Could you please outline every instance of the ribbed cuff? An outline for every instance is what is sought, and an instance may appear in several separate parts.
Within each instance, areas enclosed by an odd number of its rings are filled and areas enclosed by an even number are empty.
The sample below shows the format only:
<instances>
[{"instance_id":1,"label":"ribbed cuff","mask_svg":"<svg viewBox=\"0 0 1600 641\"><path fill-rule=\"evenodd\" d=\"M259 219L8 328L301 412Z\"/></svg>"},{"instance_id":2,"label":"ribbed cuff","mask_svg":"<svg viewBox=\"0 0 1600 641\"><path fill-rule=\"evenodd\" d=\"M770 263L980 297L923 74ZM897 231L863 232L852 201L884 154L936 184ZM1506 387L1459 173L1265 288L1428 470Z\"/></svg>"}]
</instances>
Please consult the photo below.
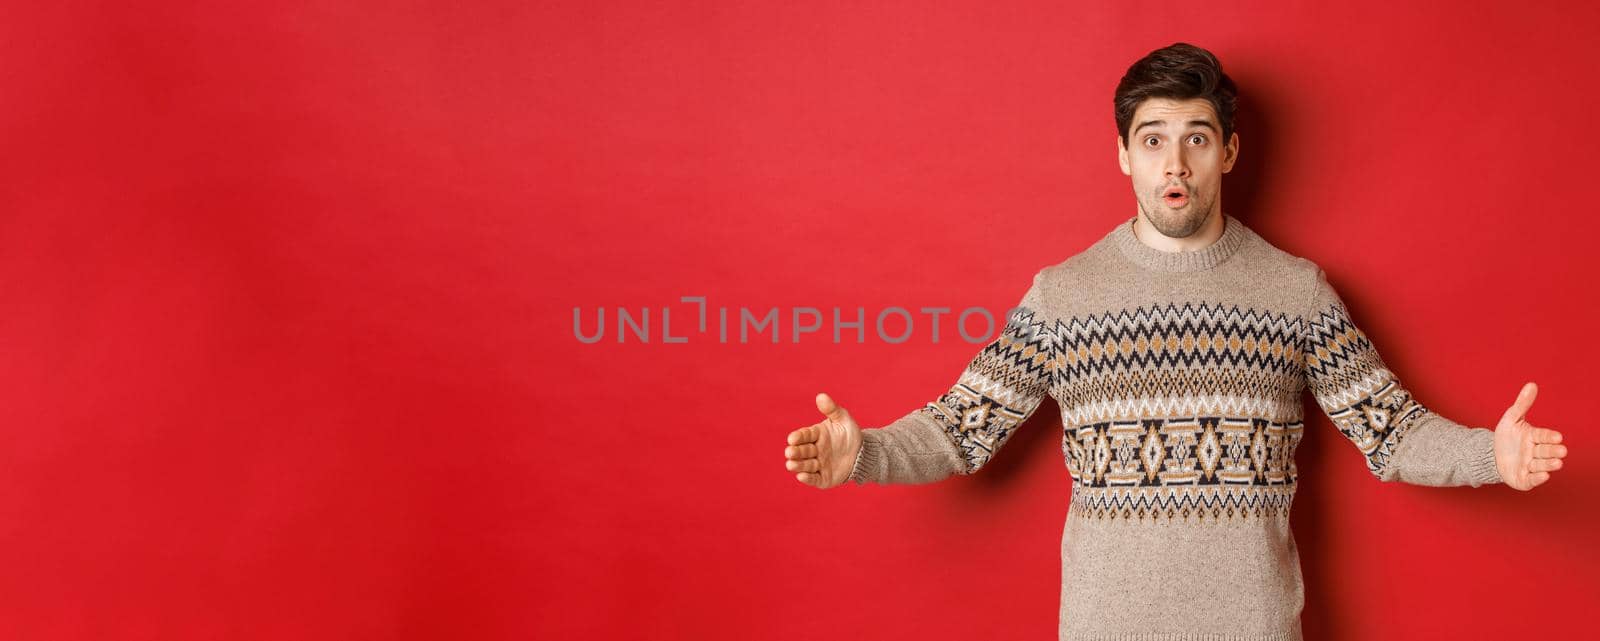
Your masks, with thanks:
<instances>
[{"instance_id":1,"label":"ribbed cuff","mask_svg":"<svg viewBox=\"0 0 1600 641\"><path fill-rule=\"evenodd\" d=\"M855 481L858 486L866 484L868 480L879 477L878 472L882 465L882 443L877 429L862 429L862 442L848 480Z\"/></svg>"},{"instance_id":2,"label":"ribbed cuff","mask_svg":"<svg viewBox=\"0 0 1600 641\"><path fill-rule=\"evenodd\" d=\"M1472 442L1474 446L1474 456L1468 463L1467 473L1470 485L1474 487L1486 484L1502 483L1503 481L1497 466L1494 445L1494 430L1487 428L1479 428Z\"/></svg>"}]
</instances>

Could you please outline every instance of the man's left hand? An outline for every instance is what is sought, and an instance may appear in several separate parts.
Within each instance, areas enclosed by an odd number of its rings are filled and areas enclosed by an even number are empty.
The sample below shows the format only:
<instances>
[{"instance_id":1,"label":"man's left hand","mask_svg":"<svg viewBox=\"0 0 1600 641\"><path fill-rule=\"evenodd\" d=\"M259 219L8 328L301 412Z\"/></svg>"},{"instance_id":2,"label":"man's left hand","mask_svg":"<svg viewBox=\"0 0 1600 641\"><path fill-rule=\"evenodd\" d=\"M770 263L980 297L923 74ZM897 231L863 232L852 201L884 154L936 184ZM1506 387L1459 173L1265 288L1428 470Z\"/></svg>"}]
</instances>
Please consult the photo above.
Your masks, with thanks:
<instances>
[{"instance_id":1,"label":"man's left hand","mask_svg":"<svg viewBox=\"0 0 1600 641\"><path fill-rule=\"evenodd\" d=\"M1562 443L1562 434L1556 430L1538 427L1527 422L1526 415L1537 394L1537 386L1531 381L1523 386L1513 405L1504 413L1495 430L1494 446L1496 465L1504 483L1518 490L1527 491L1548 481L1552 471L1561 469L1567 449Z\"/></svg>"}]
</instances>

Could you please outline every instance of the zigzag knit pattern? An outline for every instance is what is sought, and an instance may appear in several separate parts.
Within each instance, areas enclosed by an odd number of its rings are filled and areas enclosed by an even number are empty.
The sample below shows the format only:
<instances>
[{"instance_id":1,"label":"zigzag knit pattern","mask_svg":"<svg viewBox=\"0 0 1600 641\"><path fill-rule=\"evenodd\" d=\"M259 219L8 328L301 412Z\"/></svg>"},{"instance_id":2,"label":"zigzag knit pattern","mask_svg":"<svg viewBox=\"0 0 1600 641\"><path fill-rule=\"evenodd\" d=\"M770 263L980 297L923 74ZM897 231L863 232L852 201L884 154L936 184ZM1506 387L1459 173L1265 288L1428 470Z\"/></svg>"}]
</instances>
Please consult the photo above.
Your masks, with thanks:
<instances>
[{"instance_id":1,"label":"zigzag knit pattern","mask_svg":"<svg viewBox=\"0 0 1600 641\"><path fill-rule=\"evenodd\" d=\"M1017 307L998 338L980 351L950 390L922 410L941 425L963 455L966 475L980 470L1046 396L1060 400L1066 430L1062 445L1074 486L1074 507L1087 517L1222 517L1282 514L1290 508L1297 473L1293 454L1304 433L1299 396L1307 385L1344 436L1359 447L1372 474L1381 479L1387 463L1409 428L1428 412L1400 386L1340 303L1331 305L1310 321L1294 316L1202 301L1144 307L1045 323L1034 309Z\"/></svg>"},{"instance_id":2,"label":"zigzag knit pattern","mask_svg":"<svg viewBox=\"0 0 1600 641\"><path fill-rule=\"evenodd\" d=\"M1351 321L1342 303L1336 301L1318 314L1311 323L1307 346L1306 369L1308 383L1317 401L1343 435L1358 447L1366 458L1369 471L1382 480L1390 460L1409 430L1429 413L1428 409L1413 399L1408 391L1401 386L1366 336Z\"/></svg>"},{"instance_id":3,"label":"zigzag knit pattern","mask_svg":"<svg viewBox=\"0 0 1600 641\"><path fill-rule=\"evenodd\" d=\"M1057 367L1053 333L1044 323L1037 321L1034 310L1021 307L1013 310L999 337L979 352L949 391L922 409L941 424L963 454L967 474L974 473L982 467L1044 398Z\"/></svg>"}]
</instances>

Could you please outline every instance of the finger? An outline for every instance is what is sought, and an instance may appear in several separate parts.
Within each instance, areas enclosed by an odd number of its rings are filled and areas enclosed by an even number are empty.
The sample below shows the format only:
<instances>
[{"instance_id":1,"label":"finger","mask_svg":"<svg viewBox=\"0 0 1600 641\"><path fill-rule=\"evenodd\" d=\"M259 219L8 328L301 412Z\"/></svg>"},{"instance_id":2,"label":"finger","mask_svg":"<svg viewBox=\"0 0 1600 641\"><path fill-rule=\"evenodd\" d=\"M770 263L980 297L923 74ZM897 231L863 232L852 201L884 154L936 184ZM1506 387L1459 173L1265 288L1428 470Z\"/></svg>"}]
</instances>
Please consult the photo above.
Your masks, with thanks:
<instances>
[{"instance_id":1,"label":"finger","mask_svg":"<svg viewBox=\"0 0 1600 641\"><path fill-rule=\"evenodd\" d=\"M1537 458L1542 458L1559 459L1565 456L1567 452L1566 446L1557 444L1541 443L1534 446L1534 456Z\"/></svg>"},{"instance_id":2,"label":"finger","mask_svg":"<svg viewBox=\"0 0 1600 641\"><path fill-rule=\"evenodd\" d=\"M816 472L820 471L820 460L813 458L809 459L797 460L787 460L785 463L787 470L795 472Z\"/></svg>"},{"instance_id":3,"label":"finger","mask_svg":"<svg viewBox=\"0 0 1600 641\"><path fill-rule=\"evenodd\" d=\"M800 428L788 434L787 443L791 445L796 445L814 442L817 440L817 431L814 426L804 428Z\"/></svg>"},{"instance_id":4,"label":"finger","mask_svg":"<svg viewBox=\"0 0 1600 641\"><path fill-rule=\"evenodd\" d=\"M814 444L804 444L800 445L792 445L787 447L785 451L786 458L795 459L816 458L818 455L818 447Z\"/></svg>"},{"instance_id":5,"label":"finger","mask_svg":"<svg viewBox=\"0 0 1600 641\"><path fill-rule=\"evenodd\" d=\"M1514 420L1521 419L1525 417L1537 394L1537 385L1531 381L1524 384L1521 389L1513 405L1505 412L1505 417Z\"/></svg>"},{"instance_id":6,"label":"finger","mask_svg":"<svg viewBox=\"0 0 1600 641\"><path fill-rule=\"evenodd\" d=\"M1548 481L1550 477L1549 472L1539 472L1529 475L1528 479L1532 487L1536 487Z\"/></svg>"},{"instance_id":7,"label":"finger","mask_svg":"<svg viewBox=\"0 0 1600 641\"><path fill-rule=\"evenodd\" d=\"M815 487L820 478L819 475L802 472L795 475L798 481L807 485Z\"/></svg>"},{"instance_id":8,"label":"finger","mask_svg":"<svg viewBox=\"0 0 1600 641\"><path fill-rule=\"evenodd\" d=\"M1562 439L1561 433L1555 430L1543 428L1538 428L1533 431L1534 438L1534 442L1539 443L1560 443Z\"/></svg>"},{"instance_id":9,"label":"finger","mask_svg":"<svg viewBox=\"0 0 1600 641\"><path fill-rule=\"evenodd\" d=\"M1561 468L1563 460L1555 458L1535 458L1529 464L1529 472L1544 472L1553 471Z\"/></svg>"},{"instance_id":10,"label":"finger","mask_svg":"<svg viewBox=\"0 0 1600 641\"><path fill-rule=\"evenodd\" d=\"M818 410L830 419L837 420L842 420L849 415L842 407L839 407L829 395L825 393L819 393L816 398L816 403Z\"/></svg>"}]
</instances>

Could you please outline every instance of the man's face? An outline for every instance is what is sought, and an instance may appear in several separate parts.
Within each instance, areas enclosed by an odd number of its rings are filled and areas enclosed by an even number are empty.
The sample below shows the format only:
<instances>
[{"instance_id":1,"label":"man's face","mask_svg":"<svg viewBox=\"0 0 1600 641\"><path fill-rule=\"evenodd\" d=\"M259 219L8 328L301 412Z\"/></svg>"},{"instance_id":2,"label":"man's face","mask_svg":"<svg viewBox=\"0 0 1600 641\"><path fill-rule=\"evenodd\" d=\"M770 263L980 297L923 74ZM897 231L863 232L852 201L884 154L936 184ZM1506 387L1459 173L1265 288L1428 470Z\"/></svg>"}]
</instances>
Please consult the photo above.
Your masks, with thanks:
<instances>
[{"instance_id":1,"label":"man's face","mask_svg":"<svg viewBox=\"0 0 1600 641\"><path fill-rule=\"evenodd\" d=\"M1221 175L1230 171L1235 161L1238 144L1235 132L1225 144L1220 144L1221 126L1210 102L1199 98L1180 101L1162 98L1144 100L1137 108L1129 128L1129 139L1126 143L1118 136L1119 163L1124 174L1130 176L1140 211L1161 234L1174 238L1185 238L1195 233L1209 220L1220 198Z\"/></svg>"}]
</instances>

